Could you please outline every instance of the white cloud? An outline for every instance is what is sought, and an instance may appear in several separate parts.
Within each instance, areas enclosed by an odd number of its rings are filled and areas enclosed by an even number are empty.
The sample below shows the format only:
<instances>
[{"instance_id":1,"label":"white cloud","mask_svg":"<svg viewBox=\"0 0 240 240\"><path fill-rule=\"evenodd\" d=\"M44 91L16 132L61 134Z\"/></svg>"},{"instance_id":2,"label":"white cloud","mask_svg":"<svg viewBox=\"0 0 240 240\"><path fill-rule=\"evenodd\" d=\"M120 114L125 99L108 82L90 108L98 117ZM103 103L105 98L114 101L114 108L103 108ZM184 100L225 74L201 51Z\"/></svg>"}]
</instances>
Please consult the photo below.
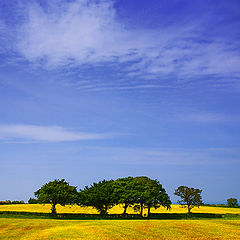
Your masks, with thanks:
<instances>
[{"instance_id":1,"label":"white cloud","mask_svg":"<svg viewBox=\"0 0 240 240\"><path fill-rule=\"evenodd\" d=\"M208 41L198 41L207 39L201 32L204 28L204 22L198 21L182 24L181 26L177 23L166 26L163 28L148 30L149 29L133 29L129 26L124 26L116 16L116 9L114 9L113 1L109 0L92 1L88 0L77 0L69 2L53 1L44 9L36 3L31 2L26 6L28 14L24 23L19 29L18 34L17 48L21 55L29 61L36 64L45 62L46 66L56 68L60 66L71 64L79 66L83 64L91 64L111 62L126 62L134 60L135 63L129 63L125 70L128 76L147 78L158 78L163 75L174 74L186 78L207 74L234 75L239 77L240 56L234 47L237 43L231 42L231 49L229 46L229 41L225 41L219 38Z\"/></svg>"},{"instance_id":2,"label":"white cloud","mask_svg":"<svg viewBox=\"0 0 240 240\"><path fill-rule=\"evenodd\" d=\"M114 15L115 15L111 1L101 1L98 3L85 0L78 0L59 7L53 5L47 13L39 5L33 4L29 6L29 11L28 20L22 27L22 39L19 43L19 50L28 60L35 61L39 59L46 58L49 65L55 66L68 63L73 61L79 64L90 62L107 61L111 60L113 56L123 54L124 47L120 45L118 46L119 41L123 41L124 34L122 28L115 20Z\"/></svg>"},{"instance_id":3,"label":"white cloud","mask_svg":"<svg viewBox=\"0 0 240 240\"><path fill-rule=\"evenodd\" d=\"M45 126L25 125L0 125L0 140L13 141L17 141L21 140L26 141L35 141L54 142L73 141L88 140L101 139L108 138L114 136L111 134L105 134L89 133L85 133L73 131L70 131L62 127L56 126Z\"/></svg>"}]
</instances>

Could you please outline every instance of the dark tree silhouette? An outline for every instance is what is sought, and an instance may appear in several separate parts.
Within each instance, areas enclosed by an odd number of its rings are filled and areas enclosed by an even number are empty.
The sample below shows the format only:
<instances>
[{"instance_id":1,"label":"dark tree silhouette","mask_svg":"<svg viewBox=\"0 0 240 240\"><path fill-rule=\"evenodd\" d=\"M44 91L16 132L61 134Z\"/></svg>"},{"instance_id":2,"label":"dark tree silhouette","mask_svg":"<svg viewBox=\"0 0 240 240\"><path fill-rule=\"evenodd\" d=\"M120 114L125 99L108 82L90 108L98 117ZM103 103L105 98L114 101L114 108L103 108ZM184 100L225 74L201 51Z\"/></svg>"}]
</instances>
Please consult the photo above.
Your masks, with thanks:
<instances>
[{"instance_id":1,"label":"dark tree silhouette","mask_svg":"<svg viewBox=\"0 0 240 240\"><path fill-rule=\"evenodd\" d=\"M229 198L228 200L227 198L227 203L229 207L238 207L238 202L236 198Z\"/></svg>"},{"instance_id":2,"label":"dark tree silhouette","mask_svg":"<svg viewBox=\"0 0 240 240\"><path fill-rule=\"evenodd\" d=\"M182 198L177 202L183 205L187 205L188 211L189 214L194 206L198 206L199 207L202 203L203 205L201 195L202 190L193 188L190 188L186 186L179 186L175 191L175 193L174 194Z\"/></svg>"}]
</instances>

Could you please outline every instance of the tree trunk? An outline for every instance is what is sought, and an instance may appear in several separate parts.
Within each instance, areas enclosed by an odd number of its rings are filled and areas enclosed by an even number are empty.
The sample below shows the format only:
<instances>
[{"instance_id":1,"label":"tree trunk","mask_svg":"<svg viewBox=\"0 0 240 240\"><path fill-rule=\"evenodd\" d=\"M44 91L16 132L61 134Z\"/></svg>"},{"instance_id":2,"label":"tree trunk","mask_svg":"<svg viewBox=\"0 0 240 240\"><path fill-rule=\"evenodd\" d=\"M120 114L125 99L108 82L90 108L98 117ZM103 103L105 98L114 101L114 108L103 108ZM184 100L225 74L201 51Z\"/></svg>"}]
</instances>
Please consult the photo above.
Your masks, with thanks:
<instances>
[{"instance_id":1,"label":"tree trunk","mask_svg":"<svg viewBox=\"0 0 240 240\"><path fill-rule=\"evenodd\" d=\"M100 215L105 215L106 213L105 209L104 208L100 210Z\"/></svg>"},{"instance_id":2,"label":"tree trunk","mask_svg":"<svg viewBox=\"0 0 240 240\"><path fill-rule=\"evenodd\" d=\"M101 215L106 215L107 213L108 206L106 205L104 206L103 207L100 212Z\"/></svg>"},{"instance_id":3,"label":"tree trunk","mask_svg":"<svg viewBox=\"0 0 240 240\"><path fill-rule=\"evenodd\" d=\"M188 213L191 213L191 209L189 204L188 207Z\"/></svg>"},{"instance_id":4,"label":"tree trunk","mask_svg":"<svg viewBox=\"0 0 240 240\"><path fill-rule=\"evenodd\" d=\"M126 203L125 202L124 208L123 215L125 215L128 207L130 205Z\"/></svg>"},{"instance_id":5,"label":"tree trunk","mask_svg":"<svg viewBox=\"0 0 240 240\"><path fill-rule=\"evenodd\" d=\"M54 203L53 205L52 203L51 214L56 214L56 204Z\"/></svg>"},{"instance_id":6,"label":"tree trunk","mask_svg":"<svg viewBox=\"0 0 240 240\"><path fill-rule=\"evenodd\" d=\"M151 206L149 204L148 209L148 218L150 215L150 210Z\"/></svg>"},{"instance_id":7,"label":"tree trunk","mask_svg":"<svg viewBox=\"0 0 240 240\"><path fill-rule=\"evenodd\" d=\"M140 216L143 216L143 203L141 203L140 206Z\"/></svg>"}]
</instances>

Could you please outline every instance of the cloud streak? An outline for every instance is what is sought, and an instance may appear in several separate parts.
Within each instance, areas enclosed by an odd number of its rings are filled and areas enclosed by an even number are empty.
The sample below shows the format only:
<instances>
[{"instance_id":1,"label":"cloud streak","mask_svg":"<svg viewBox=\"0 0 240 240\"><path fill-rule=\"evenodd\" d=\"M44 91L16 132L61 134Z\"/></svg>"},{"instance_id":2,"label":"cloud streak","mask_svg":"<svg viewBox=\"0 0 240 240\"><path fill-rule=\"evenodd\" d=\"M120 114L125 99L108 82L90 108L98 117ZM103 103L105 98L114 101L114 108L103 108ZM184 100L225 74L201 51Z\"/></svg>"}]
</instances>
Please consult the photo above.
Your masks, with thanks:
<instances>
[{"instance_id":1,"label":"cloud streak","mask_svg":"<svg viewBox=\"0 0 240 240\"><path fill-rule=\"evenodd\" d=\"M36 2L27 5L27 11L23 11L24 21L19 27L17 33L16 49L25 59L34 64L45 64L45 66L52 68L57 68L63 66L80 66L84 64L105 64L111 62L120 64L125 63L129 63L123 69L123 73L129 77L138 77L148 79L155 79L161 76L174 75L183 78L190 78L194 76L208 75L233 76L240 78L239 64L240 66L240 56L237 43L233 42L229 45L229 41L221 37L206 37L204 28L205 22L202 20L195 20L190 23L184 21L180 27L178 23L172 23L164 27L152 29L133 29L129 26L124 25L117 17L117 13L112 1L103 0L101 1L76 0L69 2L61 2L55 1L44 8Z\"/></svg>"},{"instance_id":2,"label":"cloud streak","mask_svg":"<svg viewBox=\"0 0 240 240\"><path fill-rule=\"evenodd\" d=\"M68 150L67 148L60 150L59 154L70 154L79 155L78 153L84 154L84 162L88 158L90 163L94 158L96 162L104 164L112 164L114 163L121 164L134 165L132 164L141 165L150 165L154 166L161 165L181 165L185 166L194 165L209 165L220 164L239 163L239 149L235 148L195 148L191 149L181 148L128 148L106 147L93 147L88 147L74 148L70 147Z\"/></svg>"},{"instance_id":3,"label":"cloud streak","mask_svg":"<svg viewBox=\"0 0 240 240\"><path fill-rule=\"evenodd\" d=\"M182 116L179 116L180 119L186 121L201 123L224 123L239 122L239 116L226 114L222 114L209 112L197 112L199 113L194 113L186 114Z\"/></svg>"},{"instance_id":4,"label":"cloud streak","mask_svg":"<svg viewBox=\"0 0 240 240\"><path fill-rule=\"evenodd\" d=\"M107 134L89 133L85 133L73 131L68 130L62 127L56 126L47 126L25 125L0 125L0 141L10 141L14 142L23 141L29 141L52 142L62 142L90 140L104 139L106 138L113 137L113 134Z\"/></svg>"}]
</instances>

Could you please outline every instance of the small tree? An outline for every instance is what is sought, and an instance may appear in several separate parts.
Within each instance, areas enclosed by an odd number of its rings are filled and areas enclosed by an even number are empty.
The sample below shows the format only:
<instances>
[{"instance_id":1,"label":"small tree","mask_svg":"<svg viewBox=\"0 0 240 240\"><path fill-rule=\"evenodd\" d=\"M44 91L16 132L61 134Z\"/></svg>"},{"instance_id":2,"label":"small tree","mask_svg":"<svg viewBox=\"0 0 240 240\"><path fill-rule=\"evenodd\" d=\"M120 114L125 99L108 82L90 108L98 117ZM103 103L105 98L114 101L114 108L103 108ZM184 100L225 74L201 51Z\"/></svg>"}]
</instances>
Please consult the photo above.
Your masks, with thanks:
<instances>
[{"instance_id":1,"label":"small tree","mask_svg":"<svg viewBox=\"0 0 240 240\"><path fill-rule=\"evenodd\" d=\"M175 191L175 193L174 194L182 198L177 202L181 204L182 205L187 205L188 211L189 214L194 206L198 206L199 207L202 203L203 205L201 195L202 190L193 188L190 188L186 186L179 186Z\"/></svg>"},{"instance_id":2,"label":"small tree","mask_svg":"<svg viewBox=\"0 0 240 240\"><path fill-rule=\"evenodd\" d=\"M56 214L56 205L59 204L63 206L67 204L72 204L76 202L77 197L78 193L75 186L71 186L63 179L61 180L57 180L51 181L42 186L40 189L35 192L35 195L40 203L49 203L52 205L51 212L52 214Z\"/></svg>"},{"instance_id":3,"label":"small tree","mask_svg":"<svg viewBox=\"0 0 240 240\"><path fill-rule=\"evenodd\" d=\"M114 181L112 180L106 181L108 180L104 180L97 183L93 183L90 187L86 186L83 190L80 191L79 196L78 204L84 206L91 206L97 209L102 215L107 214L107 211L111 208L116 204L117 204L117 199L115 198L114 189Z\"/></svg>"},{"instance_id":4,"label":"small tree","mask_svg":"<svg viewBox=\"0 0 240 240\"><path fill-rule=\"evenodd\" d=\"M227 201L228 207L238 207L238 202L236 198L231 198L227 199Z\"/></svg>"}]
</instances>

